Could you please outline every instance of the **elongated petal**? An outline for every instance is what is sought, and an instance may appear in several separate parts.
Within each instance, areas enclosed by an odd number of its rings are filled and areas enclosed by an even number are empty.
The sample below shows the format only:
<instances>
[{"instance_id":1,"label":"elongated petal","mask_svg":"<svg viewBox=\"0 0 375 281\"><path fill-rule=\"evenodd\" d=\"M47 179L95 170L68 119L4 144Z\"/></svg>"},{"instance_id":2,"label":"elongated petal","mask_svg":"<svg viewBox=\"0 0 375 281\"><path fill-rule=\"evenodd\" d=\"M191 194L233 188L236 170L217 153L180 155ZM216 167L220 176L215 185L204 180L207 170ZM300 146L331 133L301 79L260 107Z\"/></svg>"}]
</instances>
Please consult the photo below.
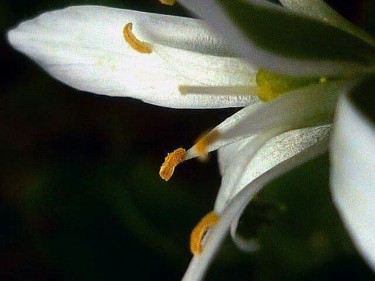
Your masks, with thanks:
<instances>
[{"instance_id":1,"label":"elongated petal","mask_svg":"<svg viewBox=\"0 0 375 281\"><path fill-rule=\"evenodd\" d=\"M321 143L314 145L286 161L281 163L258 177L248 185L239 193L235 196L224 210L218 223L212 230L208 232L206 236L207 238L204 243L204 249L201 255L194 256L182 280L185 281L191 281L202 280L208 268L219 248L231 224L242 212L257 192L259 192L262 188L265 185L282 174L292 169L318 155L322 153L327 149L328 143Z\"/></svg>"},{"instance_id":2,"label":"elongated petal","mask_svg":"<svg viewBox=\"0 0 375 281\"><path fill-rule=\"evenodd\" d=\"M343 31L325 23L293 13L282 7L263 0L249 0L245 1L237 0L228 1L224 0L215 1L211 0L204 1L194 0L182 0L181 3L199 16L207 20L217 31L222 33L228 41L232 42L233 50L245 58L254 65L281 73L296 75L331 75L361 71L365 68L369 68L374 62L374 47Z\"/></svg>"},{"instance_id":3,"label":"elongated petal","mask_svg":"<svg viewBox=\"0 0 375 281\"><path fill-rule=\"evenodd\" d=\"M325 125L323 126L293 130L280 134L280 128L269 132L265 132L252 139L235 154L232 158L224 159L221 156L221 161L231 161L225 166L227 167L223 176L222 181L215 205L215 210L218 214L223 210L230 200L247 185L259 176L278 164L290 158L311 146L328 139L331 125Z\"/></svg>"},{"instance_id":4,"label":"elongated petal","mask_svg":"<svg viewBox=\"0 0 375 281\"><path fill-rule=\"evenodd\" d=\"M331 190L334 201L345 224L357 248L373 270L375 270L375 128L364 115L353 104L347 96L343 96L340 100L333 133L333 138L331 146L331 159L332 163L331 172ZM368 94L373 94L374 87L371 93Z\"/></svg>"},{"instance_id":5,"label":"elongated petal","mask_svg":"<svg viewBox=\"0 0 375 281\"><path fill-rule=\"evenodd\" d=\"M33 59L55 78L79 90L113 96L130 96L156 105L181 108L204 108L245 106L258 100L254 97L246 94L233 96L216 95L212 93L205 95L181 95L177 86L184 85L207 86L254 86L254 70L238 59L229 56L222 40L209 31L201 21L192 19L95 6L76 6L43 14L33 19L22 23L8 33L8 40L12 46ZM123 33L123 28L128 23L132 23L135 37L149 44L152 50L151 54L139 53L126 42Z\"/></svg>"},{"instance_id":6,"label":"elongated petal","mask_svg":"<svg viewBox=\"0 0 375 281\"><path fill-rule=\"evenodd\" d=\"M256 135L262 132L276 129L280 129L284 131L306 127L316 126L331 123L333 117L333 113L336 103L336 99L338 94L345 85L341 82L333 82L314 85L295 90L276 99L268 103L262 103L251 105L241 110L228 118L210 132L215 132L218 136L215 140L209 143L207 147L208 152L213 151L219 148L250 136ZM198 156L195 145L188 150L186 160Z\"/></svg>"},{"instance_id":7,"label":"elongated petal","mask_svg":"<svg viewBox=\"0 0 375 281\"><path fill-rule=\"evenodd\" d=\"M284 6L292 10L297 12L320 20L328 23L350 33L367 42L373 46L375 46L375 39L358 27L354 25L344 18L327 4L322 0L280 0L280 3Z\"/></svg>"},{"instance_id":8,"label":"elongated petal","mask_svg":"<svg viewBox=\"0 0 375 281\"><path fill-rule=\"evenodd\" d=\"M231 162L234 157L236 156L238 151L242 148L247 145L253 140L256 135L249 137L239 141L229 144L218 149L218 155L217 153L219 169L221 176L223 176L228 166Z\"/></svg>"},{"instance_id":9,"label":"elongated petal","mask_svg":"<svg viewBox=\"0 0 375 281\"><path fill-rule=\"evenodd\" d=\"M250 152L254 147L249 143L248 147L241 149L231 161L228 165L227 173L223 177L221 186L215 204L215 209L219 214L222 210L234 196L257 177L278 164L294 156L312 146L321 142L325 147L331 130L331 125L327 125L317 127L300 129L287 132L271 139L255 154ZM237 233L237 228L241 213L234 220L231 225L230 234L235 244L243 251L253 252L258 249L258 245L254 239L245 239Z\"/></svg>"},{"instance_id":10,"label":"elongated petal","mask_svg":"<svg viewBox=\"0 0 375 281\"><path fill-rule=\"evenodd\" d=\"M240 147L234 151L234 155L219 156L219 161L224 161L225 170L223 174L219 192L216 198L214 209L216 213L220 214L229 202L240 190L238 187L239 182L245 173L253 173L252 169L247 169L254 156L260 153L264 156L262 153L264 144L282 132L282 129L274 129L248 138L246 143L244 144L239 143ZM248 182L245 185L249 184L252 180L264 172L266 170L259 171L257 168L256 172L261 172L254 177ZM260 162L269 161L269 159L261 159ZM224 147L218 150L218 153L221 154L221 150L226 148ZM233 143L232 146L237 143Z\"/></svg>"}]
</instances>

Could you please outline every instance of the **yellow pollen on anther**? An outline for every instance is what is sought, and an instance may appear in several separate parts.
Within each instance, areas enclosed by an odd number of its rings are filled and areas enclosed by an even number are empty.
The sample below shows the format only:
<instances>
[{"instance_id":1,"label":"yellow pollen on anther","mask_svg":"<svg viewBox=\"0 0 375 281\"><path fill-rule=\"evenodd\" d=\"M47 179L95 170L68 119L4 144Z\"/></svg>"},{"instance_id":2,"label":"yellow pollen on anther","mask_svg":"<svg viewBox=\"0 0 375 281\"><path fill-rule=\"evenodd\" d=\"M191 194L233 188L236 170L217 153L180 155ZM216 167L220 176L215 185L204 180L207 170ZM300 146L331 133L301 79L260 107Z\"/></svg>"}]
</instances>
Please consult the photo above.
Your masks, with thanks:
<instances>
[{"instance_id":1,"label":"yellow pollen on anther","mask_svg":"<svg viewBox=\"0 0 375 281\"><path fill-rule=\"evenodd\" d=\"M169 154L165 157L164 163L161 166L159 173L160 177L166 181L168 181L172 176L174 172L175 167L179 164L185 159L186 155L186 150L182 148L178 148L171 153L167 153Z\"/></svg>"},{"instance_id":2,"label":"yellow pollen on anther","mask_svg":"<svg viewBox=\"0 0 375 281\"><path fill-rule=\"evenodd\" d=\"M208 152L208 146L215 142L219 137L220 134L218 130L212 130L212 131L204 135L203 137L199 138L193 148L194 148L198 156L201 160L206 160Z\"/></svg>"},{"instance_id":3,"label":"yellow pollen on anther","mask_svg":"<svg viewBox=\"0 0 375 281\"><path fill-rule=\"evenodd\" d=\"M165 5L169 5L170 6L174 5L176 2L176 0L159 0L160 2L161 3Z\"/></svg>"},{"instance_id":4,"label":"yellow pollen on anther","mask_svg":"<svg viewBox=\"0 0 375 281\"><path fill-rule=\"evenodd\" d=\"M199 255L202 251L202 240L204 236L208 229L215 225L219 220L221 218L214 212L210 212L203 217L195 227L191 233L190 240L190 249L192 254L195 255Z\"/></svg>"},{"instance_id":5,"label":"yellow pollen on anther","mask_svg":"<svg viewBox=\"0 0 375 281\"><path fill-rule=\"evenodd\" d=\"M139 39L136 38L132 31L133 24L132 23L128 23L124 26L123 31L123 36L128 45L135 50L140 53L146 54L150 54L152 53L152 49L150 44L139 40Z\"/></svg>"}]
</instances>

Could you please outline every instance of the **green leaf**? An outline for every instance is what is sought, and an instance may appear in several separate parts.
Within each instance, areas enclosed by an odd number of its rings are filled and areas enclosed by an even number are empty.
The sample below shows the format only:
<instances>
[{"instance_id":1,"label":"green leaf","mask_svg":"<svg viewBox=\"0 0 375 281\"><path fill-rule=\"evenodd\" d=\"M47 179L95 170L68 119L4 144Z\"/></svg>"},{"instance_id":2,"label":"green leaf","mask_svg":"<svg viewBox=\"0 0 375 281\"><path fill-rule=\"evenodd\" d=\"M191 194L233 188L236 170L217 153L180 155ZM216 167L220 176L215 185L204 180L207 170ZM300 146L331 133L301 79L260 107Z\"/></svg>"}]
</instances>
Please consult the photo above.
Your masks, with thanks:
<instances>
[{"instance_id":1,"label":"green leaf","mask_svg":"<svg viewBox=\"0 0 375 281\"><path fill-rule=\"evenodd\" d=\"M301 60L314 61L331 61L351 63L358 63L366 67L370 67L375 61L375 48L362 40L344 31L315 19L292 13L275 5L267 5L254 1L247 1L235 0L229 1L221 0L217 0L237 26L255 46L280 56Z\"/></svg>"}]
</instances>

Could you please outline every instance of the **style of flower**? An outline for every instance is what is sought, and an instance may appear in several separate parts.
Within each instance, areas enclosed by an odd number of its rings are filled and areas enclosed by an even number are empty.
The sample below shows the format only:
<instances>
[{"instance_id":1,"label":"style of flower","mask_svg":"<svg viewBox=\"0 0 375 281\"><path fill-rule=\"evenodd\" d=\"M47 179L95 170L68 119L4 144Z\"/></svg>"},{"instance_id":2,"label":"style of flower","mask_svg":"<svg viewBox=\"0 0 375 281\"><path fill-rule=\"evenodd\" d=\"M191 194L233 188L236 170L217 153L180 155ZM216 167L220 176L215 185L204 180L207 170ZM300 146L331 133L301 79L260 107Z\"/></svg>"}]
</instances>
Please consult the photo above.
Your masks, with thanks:
<instances>
[{"instance_id":1,"label":"style of flower","mask_svg":"<svg viewBox=\"0 0 375 281\"><path fill-rule=\"evenodd\" d=\"M344 19L320 0L280 0L281 6L262 0L221 0L215 1L181 0L180 3L207 22L210 27L200 20L96 6L77 6L46 13L22 23L8 33L8 40L13 47L31 58L56 79L79 90L111 96L133 97L155 105L177 108L209 108L244 107L201 138L188 150L180 148L167 155L160 171L161 178L169 180L178 164L194 157L205 158L210 151L218 150L222 184L213 210L200 221L191 234L191 250L194 255L183 280L202 280L208 266L229 229L235 243L243 250L252 251L257 248L257 242L245 240L236 234L237 223L245 207L262 187L277 177L327 150L334 112L340 95L331 147L332 159L332 191L334 200L357 247L373 269L375 269L375 176L372 169L375 157L374 127L344 93L364 88L373 92L375 65L375 39ZM359 138L354 141L350 134L354 127ZM175 1L162 0L164 4L172 5ZM364 155L360 152L364 150L370 151Z\"/></svg>"}]
</instances>

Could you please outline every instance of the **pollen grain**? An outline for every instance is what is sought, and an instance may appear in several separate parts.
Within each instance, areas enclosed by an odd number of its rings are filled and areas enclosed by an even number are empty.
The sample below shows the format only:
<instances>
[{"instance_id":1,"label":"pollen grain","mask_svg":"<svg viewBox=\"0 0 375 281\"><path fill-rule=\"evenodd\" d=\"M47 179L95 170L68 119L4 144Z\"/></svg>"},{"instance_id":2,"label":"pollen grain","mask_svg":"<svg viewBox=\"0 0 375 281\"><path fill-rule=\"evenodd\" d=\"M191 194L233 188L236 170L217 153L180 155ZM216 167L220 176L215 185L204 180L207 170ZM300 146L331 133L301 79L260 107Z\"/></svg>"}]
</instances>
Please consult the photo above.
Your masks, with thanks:
<instances>
[{"instance_id":1,"label":"pollen grain","mask_svg":"<svg viewBox=\"0 0 375 281\"><path fill-rule=\"evenodd\" d=\"M190 240L190 250L193 255L197 255L201 254L202 250L202 241L204 236L207 231L208 230L218 222L220 218L216 213L212 211L205 215L199 222L192 231L191 233Z\"/></svg>"},{"instance_id":2,"label":"pollen grain","mask_svg":"<svg viewBox=\"0 0 375 281\"><path fill-rule=\"evenodd\" d=\"M136 51L143 54L150 54L152 53L152 49L150 44L142 41L136 38L132 31L133 24L132 23L128 23L124 26L123 31L123 36L128 45Z\"/></svg>"},{"instance_id":3,"label":"pollen grain","mask_svg":"<svg viewBox=\"0 0 375 281\"><path fill-rule=\"evenodd\" d=\"M160 177L166 181L168 181L172 176L174 172L176 166L182 162L185 158L186 154L186 150L182 148L179 148L168 154L165 158L164 162L161 166L159 173Z\"/></svg>"}]
</instances>

